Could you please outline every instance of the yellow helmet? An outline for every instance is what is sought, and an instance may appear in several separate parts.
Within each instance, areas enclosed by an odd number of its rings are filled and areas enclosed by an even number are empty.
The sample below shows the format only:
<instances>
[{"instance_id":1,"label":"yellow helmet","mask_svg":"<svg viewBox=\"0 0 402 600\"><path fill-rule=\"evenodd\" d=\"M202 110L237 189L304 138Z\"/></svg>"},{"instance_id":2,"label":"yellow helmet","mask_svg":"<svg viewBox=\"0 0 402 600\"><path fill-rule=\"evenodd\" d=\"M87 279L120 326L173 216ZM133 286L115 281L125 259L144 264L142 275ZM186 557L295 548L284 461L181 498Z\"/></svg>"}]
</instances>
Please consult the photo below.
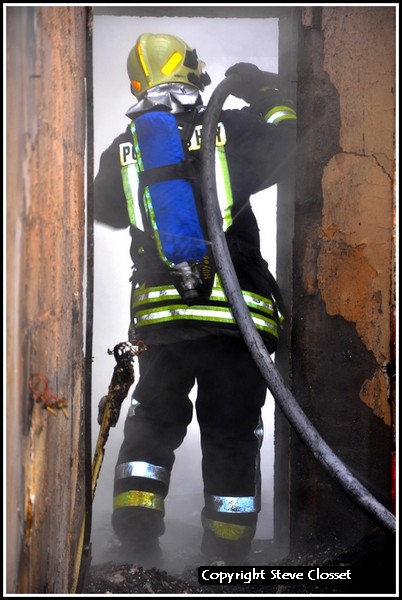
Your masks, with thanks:
<instances>
[{"instance_id":1,"label":"yellow helmet","mask_svg":"<svg viewBox=\"0 0 402 600\"><path fill-rule=\"evenodd\" d=\"M154 34L147 33L140 35L135 45L129 53L127 61L127 69L130 80L132 93L140 100L148 89L160 84L176 82L192 85L203 91L205 86L209 84L211 80L207 73L201 72L206 64L198 60L196 50L192 50L185 42L178 37L166 34Z\"/></svg>"}]
</instances>

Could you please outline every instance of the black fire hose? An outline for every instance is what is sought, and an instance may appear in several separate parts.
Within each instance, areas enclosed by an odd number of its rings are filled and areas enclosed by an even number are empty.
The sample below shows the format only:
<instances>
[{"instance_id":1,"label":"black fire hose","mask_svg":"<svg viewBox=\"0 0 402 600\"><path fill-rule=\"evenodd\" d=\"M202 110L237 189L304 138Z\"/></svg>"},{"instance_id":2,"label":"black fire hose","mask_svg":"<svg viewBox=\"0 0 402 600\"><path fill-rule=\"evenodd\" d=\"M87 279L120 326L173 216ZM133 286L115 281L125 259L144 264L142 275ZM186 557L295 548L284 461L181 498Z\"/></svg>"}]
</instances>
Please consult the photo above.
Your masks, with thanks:
<instances>
[{"instance_id":1,"label":"black fire hose","mask_svg":"<svg viewBox=\"0 0 402 600\"><path fill-rule=\"evenodd\" d=\"M226 99L231 93L236 75L231 75L222 81L213 93L206 109L203 127L201 147L202 161L202 185L208 231L218 272L233 313L245 342L270 391L278 405L301 439L334 480L338 482L348 495L383 528L392 533L396 533L396 520L394 515L388 510L359 482L325 442L306 416L296 400L286 387L269 354L255 326L243 297L234 267L231 259L223 230L216 185L215 158L216 133L221 111Z\"/></svg>"}]
</instances>

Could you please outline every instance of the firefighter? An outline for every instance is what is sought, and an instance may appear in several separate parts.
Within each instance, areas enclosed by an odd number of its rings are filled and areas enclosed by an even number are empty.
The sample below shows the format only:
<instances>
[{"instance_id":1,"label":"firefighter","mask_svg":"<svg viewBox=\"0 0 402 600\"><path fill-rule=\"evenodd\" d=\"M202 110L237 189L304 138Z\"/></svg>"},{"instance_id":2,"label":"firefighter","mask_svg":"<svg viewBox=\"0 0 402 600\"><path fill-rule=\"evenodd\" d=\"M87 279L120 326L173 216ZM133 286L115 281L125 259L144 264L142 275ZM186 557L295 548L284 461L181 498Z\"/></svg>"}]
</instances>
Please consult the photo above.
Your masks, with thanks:
<instances>
[{"instance_id":1,"label":"firefighter","mask_svg":"<svg viewBox=\"0 0 402 600\"><path fill-rule=\"evenodd\" d=\"M266 385L243 340L222 288L205 231L200 184L200 142L205 111L201 95L210 79L196 51L177 36L147 33L140 36L128 56L127 65L131 91L137 101L127 112L128 126L101 155L99 169L95 179L95 219L114 228L130 228L132 242L130 252L133 263L130 336L144 341L148 349L139 358L139 377L125 423L123 440L115 467L112 524L127 558L138 559L147 554L151 557L159 553L159 538L164 532L164 505L176 451L182 443L195 408L201 439L204 506L200 517L202 525L201 550L207 560L221 560L231 564L241 564L246 561L256 529L261 497L260 452L263 435L261 412L266 396ZM223 228L237 276L252 317L270 354L276 350L283 312L278 287L260 253L258 226L250 204L250 195L276 184L291 172L294 164L296 114L291 102L283 99L276 86L277 77L249 63L238 63L228 69L226 75L237 74L233 95L244 100L247 105L240 109L222 111L217 133L217 167L223 183L219 196ZM162 232L149 193L152 183L164 181L163 172L153 172L154 178L141 178L141 149L138 145L139 118L150 113L173 115L185 154L184 169L166 177L168 183L177 176L190 183L206 248L204 257L172 264L161 250ZM169 198L171 215L175 213L176 197L172 191ZM194 406L188 395L196 382L197 396Z\"/></svg>"}]
</instances>

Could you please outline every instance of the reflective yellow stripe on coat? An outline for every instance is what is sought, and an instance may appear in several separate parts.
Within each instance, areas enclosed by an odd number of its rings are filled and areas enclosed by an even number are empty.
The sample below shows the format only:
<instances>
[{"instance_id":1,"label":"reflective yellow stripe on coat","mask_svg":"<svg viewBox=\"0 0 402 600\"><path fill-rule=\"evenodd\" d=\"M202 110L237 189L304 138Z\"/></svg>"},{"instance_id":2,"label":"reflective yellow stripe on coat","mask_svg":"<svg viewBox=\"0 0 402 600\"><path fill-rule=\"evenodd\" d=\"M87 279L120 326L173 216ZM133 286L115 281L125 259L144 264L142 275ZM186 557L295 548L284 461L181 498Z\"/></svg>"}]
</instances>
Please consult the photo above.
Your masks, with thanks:
<instances>
[{"instance_id":1,"label":"reflective yellow stripe on coat","mask_svg":"<svg viewBox=\"0 0 402 600\"><path fill-rule=\"evenodd\" d=\"M181 320L191 320L215 323L235 324L236 322L218 278L217 278L210 297L211 304L195 305L189 306L184 303L179 293L174 286L140 287L135 290L133 296L133 310L135 318L135 325L138 330L148 325ZM243 297L250 310L251 315L257 329L278 338L278 325L275 316L275 309L272 301L258 294L243 290Z\"/></svg>"}]
</instances>

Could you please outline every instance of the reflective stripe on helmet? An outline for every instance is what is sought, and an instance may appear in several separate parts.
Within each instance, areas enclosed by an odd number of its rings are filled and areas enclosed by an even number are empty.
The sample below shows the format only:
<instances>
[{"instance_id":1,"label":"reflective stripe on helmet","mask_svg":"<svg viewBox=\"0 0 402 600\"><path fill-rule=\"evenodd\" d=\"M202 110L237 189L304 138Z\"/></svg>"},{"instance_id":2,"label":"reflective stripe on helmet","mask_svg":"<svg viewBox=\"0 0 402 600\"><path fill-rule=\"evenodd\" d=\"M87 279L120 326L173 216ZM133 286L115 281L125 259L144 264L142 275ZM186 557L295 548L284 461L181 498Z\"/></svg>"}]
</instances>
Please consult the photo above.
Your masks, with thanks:
<instances>
[{"instance_id":1,"label":"reflective stripe on helmet","mask_svg":"<svg viewBox=\"0 0 402 600\"><path fill-rule=\"evenodd\" d=\"M116 495L114 498L114 502L113 506L114 510L127 507L143 507L164 512L164 499L161 495L153 493L135 490L130 490Z\"/></svg>"},{"instance_id":2,"label":"reflective stripe on helmet","mask_svg":"<svg viewBox=\"0 0 402 600\"><path fill-rule=\"evenodd\" d=\"M115 469L115 480L131 477L141 477L156 480L168 485L170 480L170 474L168 470L163 467L140 461L131 461L123 463L117 465Z\"/></svg>"},{"instance_id":3,"label":"reflective stripe on helmet","mask_svg":"<svg viewBox=\"0 0 402 600\"><path fill-rule=\"evenodd\" d=\"M146 77L148 81L149 86L153 85L152 84L149 73L144 57L141 47L141 44L139 40L136 46L136 47L140 63Z\"/></svg>"},{"instance_id":4,"label":"reflective stripe on helmet","mask_svg":"<svg viewBox=\"0 0 402 600\"><path fill-rule=\"evenodd\" d=\"M161 68L160 71L162 74L166 76L171 74L177 66L181 63L183 59L183 55L179 52L175 51L169 58Z\"/></svg>"},{"instance_id":5,"label":"reflective stripe on helmet","mask_svg":"<svg viewBox=\"0 0 402 600\"><path fill-rule=\"evenodd\" d=\"M260 502L260 498L252 496L246 497L218 496L205 494L205 507L216 512L229 513L258 513L261 509Z\"/></svg>"},{"instance_id":6,"label":"reflective stripe on helmet","mask_svg":"<svg viewBox=\"0 0 402 600\"><path fill-rule=\"evenodd\" d=\"M267 123L278 125L281 121L286 120L296 120L296 111L292 108L288 106L275 106L267 112L264 118Z\"/></svg>"}]
</instances>

